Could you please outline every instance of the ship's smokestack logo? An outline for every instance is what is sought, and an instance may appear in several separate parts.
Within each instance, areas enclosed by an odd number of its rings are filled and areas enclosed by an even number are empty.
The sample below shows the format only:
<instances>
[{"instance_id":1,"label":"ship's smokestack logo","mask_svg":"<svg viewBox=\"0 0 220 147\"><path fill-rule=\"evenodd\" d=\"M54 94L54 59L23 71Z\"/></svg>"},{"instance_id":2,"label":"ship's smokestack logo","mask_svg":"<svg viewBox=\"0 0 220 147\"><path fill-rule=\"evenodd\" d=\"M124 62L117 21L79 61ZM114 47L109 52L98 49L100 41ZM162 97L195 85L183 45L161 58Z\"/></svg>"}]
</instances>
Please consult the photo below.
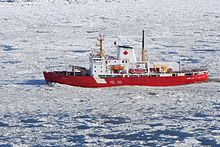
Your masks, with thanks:
<instances>
[{"instance_id":1,"label":"ship's smokestack logo","mask_svg":"<svg viewBox=\"0 0 220 147\"><path fill-rule=\"evenodd\" d=\"M126 51L124 51L123 54L126 55L129 53Z\"/></svg>"}]
</instances>

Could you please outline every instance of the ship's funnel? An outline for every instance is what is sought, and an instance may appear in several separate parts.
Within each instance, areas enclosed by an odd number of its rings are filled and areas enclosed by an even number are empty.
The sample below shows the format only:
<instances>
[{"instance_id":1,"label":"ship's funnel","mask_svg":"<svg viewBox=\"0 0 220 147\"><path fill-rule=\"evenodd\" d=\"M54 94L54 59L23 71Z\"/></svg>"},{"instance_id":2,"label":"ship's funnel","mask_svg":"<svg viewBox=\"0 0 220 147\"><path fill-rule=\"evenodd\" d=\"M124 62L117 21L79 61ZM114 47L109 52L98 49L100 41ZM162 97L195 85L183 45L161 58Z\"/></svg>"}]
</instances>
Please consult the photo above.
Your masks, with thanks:
<instances>
[{"instance_id":1,"label":"ship's funnel","mask_svg":"<svg viewBox=\"0 0 220 147\"><path fill-rule=\"evenodd\" d=\"M135 52L133 48L129 46L117 46L118 49L117 58L121 60L128 60L133 63L134 63L138 62L136 60Z\"/></svg>"}]
</instances>

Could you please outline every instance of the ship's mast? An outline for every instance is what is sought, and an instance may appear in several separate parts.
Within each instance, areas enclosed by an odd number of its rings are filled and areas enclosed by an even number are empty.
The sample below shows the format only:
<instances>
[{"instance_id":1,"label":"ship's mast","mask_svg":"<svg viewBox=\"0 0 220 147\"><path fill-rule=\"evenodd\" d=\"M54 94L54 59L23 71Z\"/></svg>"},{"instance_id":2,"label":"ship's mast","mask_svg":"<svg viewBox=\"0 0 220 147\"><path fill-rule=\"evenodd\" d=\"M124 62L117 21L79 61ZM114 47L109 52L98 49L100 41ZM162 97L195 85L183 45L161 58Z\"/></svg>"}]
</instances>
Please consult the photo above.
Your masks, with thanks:
<instances>
[{"instance_id":1,"label":"ship's mast","mask_svg":"<svg viewBox=\"0 0 220 147\"><path fill-rule=\"evenodd\" d=\"M144 44L144 31L143 29L142 38L142 63L146 62L145 61L145 57Z\"/></svg>"},{"instance_id":2,"label":"ship's mast","mask_svg":"<svg viewBox=\"0 0 220 147\"><path fill-rule=\"evenodd\" d=\"M144 44L144 31L143 29L142 38L142 63L145 63L146 61L145 49Z\"/></svg>"},{"instance_id":3,"label":"ship's mast","mask_svg":"<svg viewBox=\"0 0 220 147\"><path fill-rule=\"evenodd\" d=\"M103 34L100 34L98 38L97 39L99 42L100 43L96 46L99 46L100 54L101 57L104 58L105 58L105 56L103 48L103 42L104 38Z\"/></svg>"}]
</instances>

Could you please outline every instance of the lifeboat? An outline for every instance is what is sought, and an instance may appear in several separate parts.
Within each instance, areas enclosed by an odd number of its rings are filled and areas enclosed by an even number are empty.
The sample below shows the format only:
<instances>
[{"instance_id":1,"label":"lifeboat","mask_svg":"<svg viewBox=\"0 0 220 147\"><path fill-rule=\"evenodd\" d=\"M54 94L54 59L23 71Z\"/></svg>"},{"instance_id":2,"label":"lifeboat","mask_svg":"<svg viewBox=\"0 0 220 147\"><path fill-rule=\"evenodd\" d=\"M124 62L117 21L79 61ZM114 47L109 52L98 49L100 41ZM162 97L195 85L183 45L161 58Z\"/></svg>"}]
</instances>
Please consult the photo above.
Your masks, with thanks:
<instances>
[{"instance_id":1,"label":"lifeboat","mask_svg":"<svg viewBox=\"0 0 220 147\"><path fill-rule=\"evenodd\" d=\"M142 74L147 72L147 70L145 69L131 69L130 68L129 73L136 74Z\"/></svg>"},{"instance_id":2,"label":"lifeboat","mask_svg":"<svg viewBox=\"0 0 220 147\"><path fill-rule=\"evenodd\" d=\"M110 68L113 70L124 70L124 66L120 65L115 65Z\"/></svg>"}]
</instances>

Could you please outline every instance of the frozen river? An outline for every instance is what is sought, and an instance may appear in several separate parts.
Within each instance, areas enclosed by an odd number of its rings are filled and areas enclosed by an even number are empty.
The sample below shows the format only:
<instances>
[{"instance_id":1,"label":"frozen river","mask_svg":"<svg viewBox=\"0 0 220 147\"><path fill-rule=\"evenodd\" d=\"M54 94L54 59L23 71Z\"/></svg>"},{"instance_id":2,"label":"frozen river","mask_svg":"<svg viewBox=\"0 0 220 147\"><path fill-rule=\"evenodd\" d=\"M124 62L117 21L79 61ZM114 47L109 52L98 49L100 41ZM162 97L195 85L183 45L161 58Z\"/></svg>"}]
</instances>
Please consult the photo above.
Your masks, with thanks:
<instances>
[{"instance_id":1,"label":"frozen river","mask_svg":"<svg viewBox=\"0 0 220 147\"><path fill-rule=\"evenodd\" d=\"M59 146L63 145L70 146L128 146L132 145L139 146L215 146L220 145L220 45L220 0L188 0L184 1L176 0L96 0L57 1L35 0L29 2L16 1L12 2L4 2L0 0L0 136L0 146L24 145L33 146ZM144 28L146 35L146 47L150 60L175 61L182 60L182 68L192 68L199 67L208 69L210 76L210 81L205 83L173 87L127 87L92 89L73 87L56 84L51 88L44 83L42 71L47 70L65 70L67 66L71 64L89 67L88 57L91 51L95 49L96 37L102 32L105 36L104 46L106 52L112 55L116 53L113 43L115 41L123 45L130 45L134 47L139 58L141 50L141 33Z\"/></svg>"}]
</instances>

